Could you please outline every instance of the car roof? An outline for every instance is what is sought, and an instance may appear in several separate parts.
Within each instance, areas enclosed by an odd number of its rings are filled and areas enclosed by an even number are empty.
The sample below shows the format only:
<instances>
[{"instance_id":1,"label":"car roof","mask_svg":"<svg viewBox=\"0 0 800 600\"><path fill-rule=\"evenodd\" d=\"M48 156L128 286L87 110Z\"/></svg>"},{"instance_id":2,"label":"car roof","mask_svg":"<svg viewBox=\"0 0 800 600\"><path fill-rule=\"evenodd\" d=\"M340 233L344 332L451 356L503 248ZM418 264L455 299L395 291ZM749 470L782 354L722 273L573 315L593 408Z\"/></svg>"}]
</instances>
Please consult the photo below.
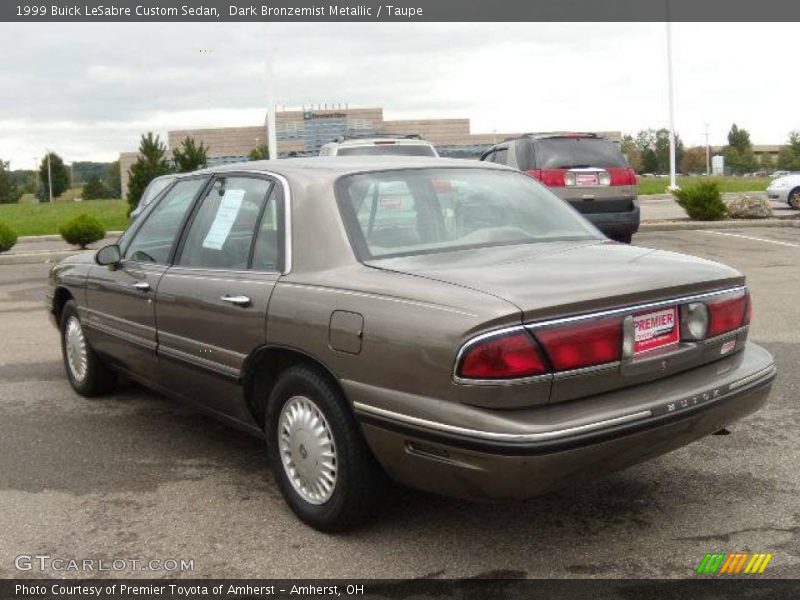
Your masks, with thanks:
<instances>
[{"instance_id":1,"label":"car roof","mask_svg":"<svg viewBox=\"0 0 800 600\"><path fill-rule=\"evenodd\" d=\"M339 146L358 146L367 145L386 144L419 145L432 146L432 144L426 140L417 138L395 137L374 137L372 138L355 138L342 141L343 142L333 143Z\"/></svg>"},{"instance_id":2,"label":"car roof","mask_svg":"<svg viewBox=\"0 0 800 600\"><path fill-rule=\"evenodd\" d=\"M332 156L277 159L224 164L191 173L192 176L202 172L211 174L238 171L272 173L290 178L296 176L312 179L315 174L327 178L337 178L344 175L358 173L419 168L472 168L513 170L506 166L469 159L454 159L430 157L396 156L378 155L380 156Z\"/></svg>"}]
</instances>

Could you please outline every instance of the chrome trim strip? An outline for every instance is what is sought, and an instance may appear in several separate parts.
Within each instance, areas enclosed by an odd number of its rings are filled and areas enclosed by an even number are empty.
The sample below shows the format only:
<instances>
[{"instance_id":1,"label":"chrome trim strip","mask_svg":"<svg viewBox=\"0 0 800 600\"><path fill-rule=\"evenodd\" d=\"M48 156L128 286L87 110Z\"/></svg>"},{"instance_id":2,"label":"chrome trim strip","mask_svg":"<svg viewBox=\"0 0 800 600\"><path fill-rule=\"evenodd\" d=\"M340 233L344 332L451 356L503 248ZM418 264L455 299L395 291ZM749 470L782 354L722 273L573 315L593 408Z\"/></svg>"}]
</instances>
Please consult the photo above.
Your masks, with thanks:
<instances>
[{"instance_id":1,"label":"chrome trim strip","mask_svg":"<svg viewBox=\"0 0 800 600\"><path fill-rule=\"evenodd\" d=\"M757 380L771 376L776 373L777 370L774 364L759 371L734 382L728 385L728 390L731 391L738 389L750 383L757 381Z\"/></svg>"},{"instance_id":2,"label":"chrome trim strip","mask_svg":"<svg viewBox=\"0 0 800 600\"><path fill-rule=\"evenodd\" d=\"M691 301L741 291L746 291L746 286L739 286L700 294L687 296L683 296L661 301L643 304L623 306L623 307L568 317L537 322L526 323L524 326L529 329L563 324L624 314L632 311L637 312Z\"/></svg>"},{"instance_id":3,"label":"chrome trim strip","mask_svg":"<svg viewBox=\"0 0 800 600\"><path fill-rule=\"evenodd\" d=\"M510 385L549 382L553 380L553 374L549 373L527 377L510 379L473 379L463 378L455 374L453 376L455 383L466 385L487 386Z\"/></svg>"},{"instance_id":4,"label":"chrome trim strip","mask_svg":"<svg viewBox=\"0 0 800 600\"><path fill-rule=\"evenodd\" d=\"M700 299L746 290L746 286L735 287L687 296L683 296L661 301L635 305L630 305L610 310L594 312L568 317L539 321L535 321L507 327L483 333L468 340L459 348L452 372L454 382L460 384L472 384L478 381L478 385L510 385L522 383L526 383L528 378L497 380L473 380L462 378L457 375L458 367L464 354L472 345L489 338L524 330L534 333L536 329L544 327L601 318L689 302ZM614 362L590 367L586 369L603 368L613 368ZM580 368L570 371L555 373L555 378L561 373L568 375L579 374ZM746 327L739 328L737 333ZM721 335L727 336L732 332Z\"/></svg>"},{"instance_id":5,"label":"chrome trim strip","mask_svg":"<svg viewBox=\"0 0 800 600\"><path fill-rule=\"evenodd\" d=\"M157 353L193 366L207 369L217 373L231 378L238 379L241 370L213 361L197 357L183 351L159 344Z\"/></svg>"},{"instance_id":6,"label":"chrome trim strip","mask_svg":"<svg viewBox=\"0 0 800 600\"><path fill-rule=\"evenodd\" d=\"M646 410L628 414L618 417L576 426L536 433L522 433L518 434L510 433L492 432L459 427L402 414L356 402L354 402L354 408L359 412L429 429L485 440L523 443L527 442L546 441L597 430L612 426L640 420L652 416L651 410Z\"/></svg>"},{"instance_id":7,"label":"chrome trim strip","mask_svg":"<svg viewBox=\"0 0 800 600\"><path fill-rule=\"evenodd\" d=\"M610 362L566 371L555 372L554 376L555 381L571 377L608 371L618 369L621 365L621 361L614 361Z\"/></svg>"},{"instance_id":8,"label":"chrome trim strip","mask_svg":"<svg viewBox=\"0 0 800 600\"><path fill-rule=\"evenodd\" d=\"M155 342L127 332L124 332L106 325L90 320L88 320L83 323L85 327L101 332L153 352L155 355L157 343Z\"/></svg>"}]
</instances>

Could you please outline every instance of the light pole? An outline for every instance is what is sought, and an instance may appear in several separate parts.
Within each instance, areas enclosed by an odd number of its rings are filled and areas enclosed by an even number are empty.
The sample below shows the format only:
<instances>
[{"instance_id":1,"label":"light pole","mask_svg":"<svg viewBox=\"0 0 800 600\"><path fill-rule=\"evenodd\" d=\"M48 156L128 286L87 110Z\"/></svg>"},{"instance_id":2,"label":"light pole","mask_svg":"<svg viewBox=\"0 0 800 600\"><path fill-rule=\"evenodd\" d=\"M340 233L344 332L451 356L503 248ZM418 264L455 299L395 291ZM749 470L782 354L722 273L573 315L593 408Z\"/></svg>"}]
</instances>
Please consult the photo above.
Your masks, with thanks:
<instances>
[{"instance_id":1,"label":"light pole","mask_svg":"<svg viewBox=\"0 0 800 600\"><path fill-rule=\"evenodd\" d=\"M706 176L710 176L710 155L709 132L709 126L706 122L705 127L706 151Z\"/></svg>"},{"instance_id":2,"label":"light pole","mask_svg":"<svg viewBox=\"0 0 800 600\"><path fill-rule=\"evenodd\" d=\"M53 201L52 184L51 161L51 153L48 149L47 154L48 178L49 202L52 203Z\"/></svg>"},{"instance_id":3,"label":"light pole","mask_svg":"<svg viewBox=\"0 0 800 600\"><path fill-rule=\"evenodd\" d=\"M33 157L34 162L35 184L34 203L38 204L39 202L38 191L39 193L39 186L41 185L40 176L39 169L40 171L40 165L38 161L38 157Z\"/></svg>"},{"instance_id":4,"label":"light pole","mask_svg":"<svg viewBox=\"0 0 800 600\"><path fill-rule=\"evenodd\" d=\"M666 30L667 44L666 43L667 53L668 87L669 111L669 149L670 171L670 189L677 189L676 178L676 153L674 115L674 99L673 80L672 57L672 37L669 6L669 0L666 0L667 12Z\"/></svg>"},{"instance_id":5,"label":"light pole","mask_svg":"<svg viewBox=\"0 0 800 600\"><path fill-rule=\"evenodd\" d=\"M266 36L266 74L267 108L266 123L265 123L267 139L268 155L268 159L277 159L276 119L275 94L274 54L276 46L272 38L273 30L271 26L271 21L265 22Z\"/></svg>"}]
</instances>

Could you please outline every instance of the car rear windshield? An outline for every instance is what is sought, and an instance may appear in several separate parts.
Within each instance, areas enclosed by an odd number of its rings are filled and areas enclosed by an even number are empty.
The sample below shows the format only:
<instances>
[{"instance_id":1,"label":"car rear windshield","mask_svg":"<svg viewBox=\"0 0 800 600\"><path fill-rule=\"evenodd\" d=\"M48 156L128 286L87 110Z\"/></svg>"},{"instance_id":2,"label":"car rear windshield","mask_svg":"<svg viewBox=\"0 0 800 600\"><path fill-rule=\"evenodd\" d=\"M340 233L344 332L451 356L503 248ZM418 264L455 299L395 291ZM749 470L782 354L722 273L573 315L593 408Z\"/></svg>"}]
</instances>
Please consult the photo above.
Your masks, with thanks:
<instances>
[{"instance_id":1,"label":"car rear windshield","mask_svg":"<svg viewBox=\"0 0 800 600\"><path fill-rule=\"evenodd\" d=\"M597 239L602 237L597 230L551 192L527 175L514 171L474 168L429 168L374 172L343 177L337 182L336 192L342 217L355 250L361 260L457 250L471 248L563 240Z\"/></svg>"},{"instance_id":2,"label":"car rear windshield","mask_svg":"<svg viewBox=\"0 0 800 600\"><path fill-rule=\"evenodd\" d=\"M337 152L337 155L342 156L367 155L387 155L410 156L421 156L434 157L436 156L431 146L423 144L401 144L388 143L384 144L357 146L352 146L340 147Z\"/></svg>"},{"instance_id":3,"label":"car rear windshield","mask_svg":"<svg viewBox=\"0 0 800 600\"><path fill-rule=\"evenodd\" d=\"M627 167L626 159L616 145L606 140L590 138L555 138L536 141L536 153L537 167L541 169L558 169L595 167L604 168Z\"/></svg>"}]
</instances>

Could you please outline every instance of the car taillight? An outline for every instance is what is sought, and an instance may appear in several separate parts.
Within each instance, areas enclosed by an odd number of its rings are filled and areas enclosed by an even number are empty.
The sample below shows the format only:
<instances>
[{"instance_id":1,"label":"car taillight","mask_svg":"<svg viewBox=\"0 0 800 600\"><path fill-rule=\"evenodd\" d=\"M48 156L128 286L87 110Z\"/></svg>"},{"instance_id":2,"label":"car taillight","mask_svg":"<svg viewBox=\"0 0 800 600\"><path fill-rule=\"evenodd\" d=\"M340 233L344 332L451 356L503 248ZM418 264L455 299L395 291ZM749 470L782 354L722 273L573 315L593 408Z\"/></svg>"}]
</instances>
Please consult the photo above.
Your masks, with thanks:
<instances>
[{"instance_id":1,"label":"car taillight","mask_svg":"<svg viewBox=\"0 0 800 600\"><path fill-rule=\"evenodd\" d=\"M534 332L536 338L542 345L555 371L569 370L617 361L621 359L623 330L622 318L614 317L575 322L571 324L542 328Z\"/></svg>"},{"instance_id":2,"label":"car taillight","mask_svg":"<svg viewBox=\"0 0 800 600\"><path fill-rule=\"evenodd\" d=\"M540 181L545 185L549 187L564 187L566 183L567 171L560 169L532 169L525 172Z\"/></svg>"},{"instance_id":3,"label":"car taillight","mask_svg":"<svg viewBox=\"0 0 800 600\"><path fill-rule=\"evenodd\" d=\"M548 369L537 343L526 330L488 338L473 343L467 348L462 357L457 372L458 376L467 379L505 379L527 377L546 373Z\"/></svg>"},{"instance_id":4,"label":"car taillight","mask_svg":"<svg viewBox=\"0 0 800 600\"><path fill-rule=\"evenodd\" d=\"M636 185L636 172L631 168L614 167L606 169L610 175L610 185L614 186L627 185Z\"/></svg>"},{"instance_id":5,"label":"car taillight","mask_svg":"<svg viewBox=\"0 0 800 600\"><path fill-rule=\"evenodd\" d=\"M713 298L707 302L709 313L708 337L713 337L739 328L748 324L750 320L749 296L744 289Z\"/></svg>"}]
</instances>

